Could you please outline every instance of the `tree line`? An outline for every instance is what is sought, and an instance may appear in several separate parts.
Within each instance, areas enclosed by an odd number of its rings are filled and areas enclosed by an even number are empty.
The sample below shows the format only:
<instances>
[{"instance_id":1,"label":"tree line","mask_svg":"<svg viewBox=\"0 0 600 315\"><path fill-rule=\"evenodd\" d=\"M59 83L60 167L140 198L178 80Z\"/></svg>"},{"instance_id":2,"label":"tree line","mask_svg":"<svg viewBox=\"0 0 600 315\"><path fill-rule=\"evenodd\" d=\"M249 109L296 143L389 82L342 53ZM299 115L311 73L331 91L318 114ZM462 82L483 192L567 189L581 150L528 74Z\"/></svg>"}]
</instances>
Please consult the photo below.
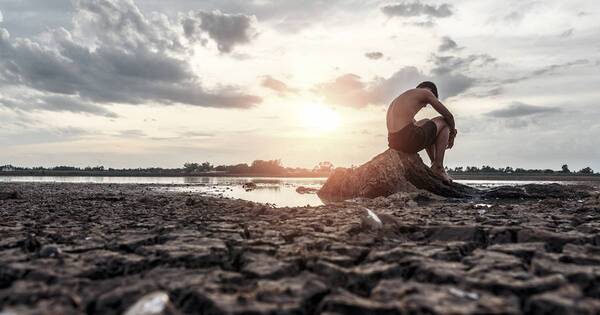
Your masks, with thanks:
<instances>
[{"instance_id":1,"label":"tree line","mask_svg":"<svg viewBox=\"0 0 600 315\"><path fill-rule=\"evenodd\" d=\"M311 169L305 168L284 167L279 159L273 160L254 160L251 164L244 163L229 165L214 165L209 162L188 162L179 168L163 168L159 167L141 168L107 168L103 166L90 166L84 167L66 166L44 167L21 167L9 165L0 166L0 172L16 172L32 174L57 173L86 173L94 174L152 175L200 175L221 174L228 175L232 174L245 175L300 176L327 176L335 169L334 165L328 161L321 162ZM530 169L507 167L496 168L486 165L480 167L472 166L448 168L448 172L456 174L556 174L591 175L600 175L588 166L577 171L571 171L567 164L563 164L559 170L547 169Z\"/></svg>"},{"instance_id":2,"label":"tree line","mask_svg":"<svg viewBox=\"0 0 600 315\"><path fill-rule=\"evenodd\" d=\"M183 167L177 168L163 168L159 167L141 168L107 168L103 166L97 166L77 167L73 166L37 167L22 167L10 165L0 166L0 172L13 172L31 174L71 174L86 173L102 175L122 174L127 175L218 175L251 175L284 176L326 176L335 169L334 165L330 162L326 161L320 163L311 169L306 168L292 167L286 167L282 165L281 160L255 160L249 164L243 163L231 165L220 165L216 166L208 162L196 163L198 162L190 162L184 163Z\"/></svg>"},{"instance_id":3,"label":"tree line","mask_svg":"<svg viewBox=\"0 0 600 315\"><path fill-rule=\"evenodd\" d=\"M495 168L490 166L484 165L480 168L475 166L449 168L448 171L453 173L464 174L482 173L489 174L570 174L591 175L596 174L592 168L588 167L583 168L577 171L570 171L568 164L563 164L559 170L547 169L534 169L514 168L509 166L505 167Z\"/></svg>"}]
</instances>

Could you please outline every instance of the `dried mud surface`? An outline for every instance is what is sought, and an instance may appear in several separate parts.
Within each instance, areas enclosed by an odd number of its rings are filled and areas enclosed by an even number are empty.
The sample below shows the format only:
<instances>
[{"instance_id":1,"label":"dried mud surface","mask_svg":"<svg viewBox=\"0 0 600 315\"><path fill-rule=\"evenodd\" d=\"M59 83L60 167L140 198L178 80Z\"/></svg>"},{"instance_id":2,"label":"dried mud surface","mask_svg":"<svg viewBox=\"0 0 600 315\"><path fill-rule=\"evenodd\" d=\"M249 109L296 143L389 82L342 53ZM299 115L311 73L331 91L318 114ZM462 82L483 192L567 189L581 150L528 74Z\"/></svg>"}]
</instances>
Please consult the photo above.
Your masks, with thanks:
<instances>
[{"instance_id":1,"label":"dried mud surface","mask_svg":"<svg viewBox=\"0 0 600 315\"><path fill-rule=\"evenodd\" d=\"M151 185L3 183L0 187L0 313L11 314L122 314L143 297L154 292L163 292L169 301L159 314L569 314L600 314L600 196L597 188L531 187L525 189L504 188L482 195L488 200L468 201L439 199L426 193L398 194L386 198L366 199L317 207L277 208L245 201L204 197L189 193L164 192ZM382 228L365 218L365 206L377 213L383 223Z\"/></svg>"}]
</instances>

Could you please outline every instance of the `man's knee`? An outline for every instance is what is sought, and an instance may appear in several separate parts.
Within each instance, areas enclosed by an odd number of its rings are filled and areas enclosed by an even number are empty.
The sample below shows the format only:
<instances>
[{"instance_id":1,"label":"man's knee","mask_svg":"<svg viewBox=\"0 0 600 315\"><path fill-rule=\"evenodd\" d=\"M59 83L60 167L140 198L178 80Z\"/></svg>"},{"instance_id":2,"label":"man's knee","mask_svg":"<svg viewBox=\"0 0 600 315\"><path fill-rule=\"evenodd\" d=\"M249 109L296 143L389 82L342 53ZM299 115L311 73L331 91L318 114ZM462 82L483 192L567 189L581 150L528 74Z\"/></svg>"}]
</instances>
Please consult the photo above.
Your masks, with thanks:
<instances>
[{"instance_id":1,"label":"man's knee","mask_svg":"<svg viewBox=\"0 0 600 315\"><path fill-rule=\"evenodd\" d=\"M422 119L416 122L415 125L420 126L422 126L429 121L431 120L426 118L424 119Z\"/></svg>"},{"instance_id":2,"label":"man's knee","mask_svg":"<svg viewBox=\"0 0 600 315\"><path fill-rule=\"evenodd\" d=\"M440 116L432 119L433 122L435 123L438 130L438 133L444 129L448 129L448 125L444 117Z\"/></svg>"}]
</instances>

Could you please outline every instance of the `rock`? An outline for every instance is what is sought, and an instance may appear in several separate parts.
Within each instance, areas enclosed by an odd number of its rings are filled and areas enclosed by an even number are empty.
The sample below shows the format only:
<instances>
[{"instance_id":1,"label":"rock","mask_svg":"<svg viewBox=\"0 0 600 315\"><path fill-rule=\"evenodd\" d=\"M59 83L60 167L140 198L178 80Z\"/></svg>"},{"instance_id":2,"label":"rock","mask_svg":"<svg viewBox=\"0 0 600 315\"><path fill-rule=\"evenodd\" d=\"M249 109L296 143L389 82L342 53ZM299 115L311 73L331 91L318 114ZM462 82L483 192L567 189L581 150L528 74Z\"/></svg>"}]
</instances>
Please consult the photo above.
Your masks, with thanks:
<instances>
[{"instance_id":1,"label":"rock","mask_svg":"<svg viewBox=\"0 0 600 315\"><path fill-rule=\"evenodd\" d=\"M576 244L583 244L587 242L587 241L584 235L574 232L568 233L558 233L545 230L541 229L532 229L523 229L517 232L517 240L519 243L538 242L545 242L547 250L557 252L561 251L564 245L569 243Z\"/></svg>"},{"instance_id":2,"label":"rock","mask_svg":"<svg viewBox=\"0 0 600 315\"><path fill-rule=\"evenodd\" d=\"M241 272L249 276L264 279L276 279L288 275L292 275L298 272L298 269L296 265L292 263L284 262L270 256L262 254L245 253L242 258L242 262L243 266Z\"/></svg>"},{"instance_id":3,"label":"rock","mask_svg":"<svg viewBox=\"0 0 600 315\"><path fill-rule=\"evenodd\" d=\"M0 200L21 199L22 197L22 196L20 192L16 191L12 191L10 192L0 192Z\"/></svg>"},{"instance_id":4,"label":"rock","mask_svg":"<svg viewBox=\"0 0 600 315\"><path fill-rule=\"evenodd\" d=\"M549 275L555 275L559 274L567 278L572 283L579 285L580 287L593 290L596 286L600 288L600 266L577 265L577 264L559 262L554 255L547 254L543 255L539 255L535 256L531 263L532 271L536 274L544 276Z\"/></svg>"},{"instance_id":5,"label":"rock","mask_svg":"<svg viewBox=\"0 0 600 315\"><path fill-rule=\"evenodd\" d=\"M363 207L364 213L361 217L361 225L364 231L373 230L379 230L383 228L383 223L382 221L377 214L376 214L371 210L365 207Z\"/></svg>"},{"instance_id":6,"label":"rock","mask_svg":"<svg viewBox=\"0 0 600 315\"><path fill-rule=\"evenodd\" d=\"M584 296L579 288L575 286L568 286L560 289L532 296L526 301L524 309L527 314L537 315L548 314L600 314L600 300L593 298L588 298Z\"/></svg>"},{"instance_id":7,"label":"rock","mask_svg":"<svg viewBox=\"0 0 600 315\"><path fill-rule=\"evenodd\" d=\"M530 242L528 243L521 243L501 244L493 245L488 247L487 250L500 252L512 255L521 258L525 263L529 263L536 253L545 252L545 244L540 242Z\"/></svg>"},{"instance_id":8,"label":"rock","mask_svg":"<svg viewBox=\"0 0 600 315\"><path fill-rule=\"evenodd\" d=\"M435 285L412 282L408 282L401 280L383 280L372 291L371 298L377 301L384 302L393 302L396 306L397 310L404 314L520 314L518 300L515 298L505 298L497 297L485 292L479 291L471 291L448 285Z\"/></svg>"},{"instance_id":9,"label":"rock","mask_svg":"<svg viewBox=\"0 0 600 315\"><path fill-rule=\"evenodd\" d=\"M462 263L470 267L469 272L470 274L485 273L495 270L525 272L528 270L528 266L519 258L508 254L488 250L476 249L472 254L462 260Z\"/></svg>"},{"instance_id":10,"label":"rock","mask_svg":"<svg viewBox=\"0 0 600 315\"><path fill-rule=\"evenodd\" d=\"M426 238L432 241L445 241L443 242L461 241L465 242L465 241L483 244L487 244L487 236L485 232L482 227L474 226L437 226L429 228L425 231Z\"/></svg>"},{"instance_id":11,"label":"rock","mask_svg":"<svg viewBox=\"0 0 600 315\"><path fill-rule=\"evenodd\" d=\"M320 190L317 188L315 188L309 187L300 186L296 188L296 192L300 194L309 194L316 193Z\"/></svg>"},{"instance_id":12,"label":"rock","mask_svg":"<svg viewBox=\"0 0 600 315\"><path fill-rule=\"evenodd\" d=\"M169 304L169 295L165 292L159 291L152 293L148 294L139 299L135 304L128 308L124 315L159 315L164 314Z\"/></svg>"},{"instance_id":13,"label":"rock","mask_svg":"<svg viewBox=\"0 0 600 315\"><path fill-rule=\"evenodd\" d=\"M324 200L332 201L349 199L359 197L375 198L381 196L388 196L400 192L416 192L420 189L426 190L435 194L448 197L467 197L472 195L477 191L467 186L455 183L447 184L433 174L431 170L425 165L417 154L406 154L392 149L388 149L356 169L336 169L329 177L317 194Z\"/></svg>"},{"instance_id":14,"label":"rock","mask_svg":"<svg viewBox=\"0 0 600 315\"><path fill-rule=\"evenodd\" d=\"M39 250L42 246L40 242L36 236L28 233L24 240L20 241L20 246L24 251L29 252L35 252Z\"/></svg>"},{"instance_id":15,"label":"rock","mask_svg":"<svg viewBox=\"0 0 600 315\"><path fill-rule=\"evenodd\" d=\"M311 273L303 273L295 277L278 280L260 280L255 285L248 287L243 287L238 290L233 289L225 290L203 286L182 289L178 294L177 304L182 312L189 314L289 314L313 314L316 307L323 296L329 291L326 285L318 280Z\"/></svg>"},{"instance_id":16,"label":"rock","mask_svg":"<svg viewBox=\"0 0 600 315\"><path fill-rule=\"evenodd\" d=\"M481 197L485 199L544 199L548 198L567 199L579 199L588 197L592 188L588 186L578 185L563 185L554 183L552 184L530 184L518 186L504 186L496 187L482 193Z\"/></svg>"},{"instance_id":17,"label":"rock","mask_svg":"<svg viewBox=\"0 0 600 315\"><path fill-rule=\"evenodd\" d=\"M337 290L337 291L326 296L320 304L318 308L317 314L353 314L376 315L399 315L404 314L391 303L382 303L378 301L361 297L344 290Z\"/></svg>"},{"instance_id":18,"label":"rock","mask_svg":"<svg viewBox=\"0 0 600 315\"><path fill-rule=\"evenodd\" d=\"M47 245L41 248L39 252L39 257L44 258L56 258L61 256L62 252L57 246Z\"/></svg>"},{"instance_id":19,"label":"rock","mask_svg":"<svg viewBox=\"0 0 600 315\"><path fill-rule=\"evenodd\" d=\"M542 277L535 277L523 272L499 271L492 271L485 273L480 273L476 275L470 274L465 278L464 282L471 288L486 290L495 294L514 294L521 297L527 296L556 289L563 285L567 282L564 276L560 275L554 275Z\"/></svg>"},{"instance_id":20,"label":"rock","mask_svg":"<svg viewBox=\"0 0 600 315\"><path fill-rule=\"evenodd\" d=\"M252 182L248 182L243 184L242 183L242 188L246 190L246 191L250 191L256 189L257 187L258 186L254 183Z\"/></svg>"}]
</instances>

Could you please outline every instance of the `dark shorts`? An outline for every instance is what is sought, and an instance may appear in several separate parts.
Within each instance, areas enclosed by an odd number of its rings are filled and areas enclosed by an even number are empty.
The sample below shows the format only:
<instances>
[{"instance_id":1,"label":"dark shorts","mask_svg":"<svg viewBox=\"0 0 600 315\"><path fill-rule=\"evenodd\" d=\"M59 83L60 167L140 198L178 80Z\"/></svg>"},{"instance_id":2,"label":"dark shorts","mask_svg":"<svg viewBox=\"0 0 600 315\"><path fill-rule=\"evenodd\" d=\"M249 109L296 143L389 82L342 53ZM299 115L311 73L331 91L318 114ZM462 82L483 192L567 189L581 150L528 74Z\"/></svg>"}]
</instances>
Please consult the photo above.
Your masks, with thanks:
<instances>
[{"instance_id":1,"label":"dark shorts","mask_svg":"<svg viewBox=\"0 0 600 315\"><path fill-rule=\"evenodd\" d=\"M430 120L421 126L417 126L413 124L409 124L402 129L396 132L388 134L388 146L393 149L408 153L416 153L435 143L437 135L437 127L435 123Z\"/></svg>"}]
</instances>

